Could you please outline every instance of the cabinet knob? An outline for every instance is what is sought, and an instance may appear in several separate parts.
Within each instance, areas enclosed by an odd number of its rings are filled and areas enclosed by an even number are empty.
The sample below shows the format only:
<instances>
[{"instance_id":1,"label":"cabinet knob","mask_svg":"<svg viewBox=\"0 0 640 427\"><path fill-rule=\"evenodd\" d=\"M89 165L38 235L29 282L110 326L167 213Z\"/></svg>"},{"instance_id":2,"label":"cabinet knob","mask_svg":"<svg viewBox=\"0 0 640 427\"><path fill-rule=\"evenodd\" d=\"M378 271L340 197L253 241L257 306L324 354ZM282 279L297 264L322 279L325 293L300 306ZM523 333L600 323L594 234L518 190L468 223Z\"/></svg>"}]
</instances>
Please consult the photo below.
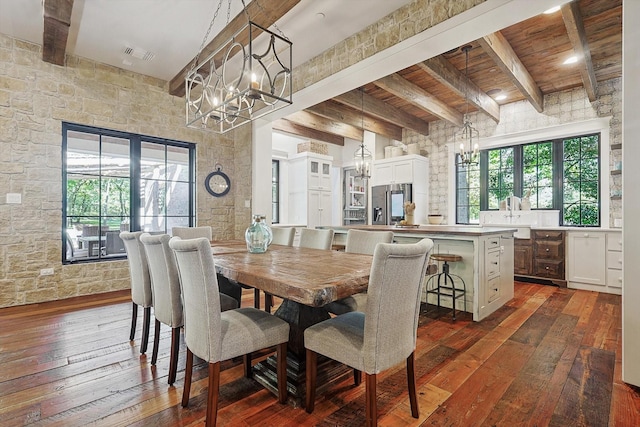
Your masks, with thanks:
<instances>
[{"instance_id":1,"label":"cabinet knob","mask_svg":"<svg viewBox=\"0 0 640 427\"><path fill-rule=\"evenodd\" d=\"M548 238L549 238L549 234L546 234L545 237Z\"/></svg>"},{"instance_id":2,"label":"cabinet knob","mask_svg":"<svg viewBox=\"0 0 640 427\"><path fill-rule=\"evenodd\" d=\"M621 259L617 261L619 262L617 263L622 264L622 260Z\"/></svg>"},{"instance_id":3,"label":"cabinet knob","mask_svg":"<svg viewBox=\"0 0 640 427\"><path fill-rule=\"evenodd\" d=\"M618 280L621 284L622 282L622 278L620 278L622 277L618 278Z\"/></svg>"},{"instance_id":4,"label":"cabinet knob","mask_svg":"<svg viewBox=\"0 0 640 427\"><path fill-rule=\"evenodd\" d=\"M547 270L551 269L547 266L547 267L544 268Z\"/></svg>"},{"instance_id":5,"label":"cabinet knob","mask_svg":"<svg viewBox=\"0 0 640 427\"><path fill-rule=\"evenodd\" d=\"M551 250L548 248L546 248L546 252L549 252Z\"/></svg>"},{"instance_id":6,"label":"cabinet knob","mask_svg":"<svg viewBox=\"0 0 640 427\"><path fill-rule=\"evenodd\" d=\"M495 261L491 263L494 265L498 265L498 262Z\"/></svg>"}]
</instances>

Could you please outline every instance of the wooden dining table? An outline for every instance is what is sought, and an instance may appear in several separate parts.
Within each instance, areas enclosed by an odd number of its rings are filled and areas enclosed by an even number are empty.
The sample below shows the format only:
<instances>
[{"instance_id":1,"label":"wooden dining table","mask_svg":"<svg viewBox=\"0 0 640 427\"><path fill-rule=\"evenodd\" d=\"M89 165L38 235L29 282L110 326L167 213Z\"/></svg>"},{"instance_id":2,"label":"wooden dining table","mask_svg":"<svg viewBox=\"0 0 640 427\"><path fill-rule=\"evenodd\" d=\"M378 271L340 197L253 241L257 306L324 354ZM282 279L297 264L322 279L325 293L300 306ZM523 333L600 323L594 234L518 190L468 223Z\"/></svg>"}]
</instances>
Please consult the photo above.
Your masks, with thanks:
<instances>
[{"instance_id":1,"label":"wooden dining table","mask_svg":"<svg viewBox=\"0 0 640 427\"><path fill-rule=\"evenodd\" d=\"M304 401L305 365L304 330L308 327L331 317L323 306L331 302L367 290L372 257L368 255L354 254L331 250L322 250L276 245L270 245L267 251L261 254L248 253L245 242L235 241L212 241L211 246L217 273L229 279L274 295L284 300L274 314L291 324L287 358L288 388L292 402L296 404ZM277 393L275 357L271 357L253 367L255 379L273 392ZM318 376L319 392L333 381L349 373L349 370L338 366L328 359L318 363Z\"/></svg>"}]
</instances>

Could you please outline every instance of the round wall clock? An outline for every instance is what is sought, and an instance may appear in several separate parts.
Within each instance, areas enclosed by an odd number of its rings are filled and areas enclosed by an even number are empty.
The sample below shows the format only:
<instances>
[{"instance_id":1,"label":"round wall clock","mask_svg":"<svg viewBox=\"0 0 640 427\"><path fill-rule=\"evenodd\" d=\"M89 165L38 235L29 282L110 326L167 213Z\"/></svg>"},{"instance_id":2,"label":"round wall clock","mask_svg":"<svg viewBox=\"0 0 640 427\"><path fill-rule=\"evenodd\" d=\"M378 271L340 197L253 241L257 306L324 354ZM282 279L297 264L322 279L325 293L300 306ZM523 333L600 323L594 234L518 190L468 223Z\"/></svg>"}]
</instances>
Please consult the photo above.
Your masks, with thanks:
<instances>
[{"instance_id":1,"label":"round wall clock","mask_svg":"<svg viewBox=\"0 0 640 427\"><path fill-rule=\"evenodd\" d=\"M228 176L220 169L222 169L220 165L216 164L216 170L207 175L205 179L205 186L208 193L215 197L221 197L225 195L229 192L230 188L230 180Z\"/></svg>"}]
</instances>

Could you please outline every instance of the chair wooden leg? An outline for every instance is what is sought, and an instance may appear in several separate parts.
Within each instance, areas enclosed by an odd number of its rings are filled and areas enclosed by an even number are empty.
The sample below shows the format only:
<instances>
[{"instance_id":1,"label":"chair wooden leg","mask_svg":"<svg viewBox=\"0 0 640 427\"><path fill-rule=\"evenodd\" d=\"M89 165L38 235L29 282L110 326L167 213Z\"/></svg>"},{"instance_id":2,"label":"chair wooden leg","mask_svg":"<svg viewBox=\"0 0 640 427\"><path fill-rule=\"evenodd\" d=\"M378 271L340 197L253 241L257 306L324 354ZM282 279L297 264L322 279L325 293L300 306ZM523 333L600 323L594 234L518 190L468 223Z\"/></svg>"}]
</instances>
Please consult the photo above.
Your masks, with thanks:
<instances>
[{"instance_id":1,"label":"chair wooden leg","mask_svg":"<svg viewBox=\"0 0 640 427\"><path fill-rule=\"evenodd\" d=\"M407 369L407 373L408 387L410 402L412 416L415 418L419 418L419 411L417 397L415 375L415 352L412 352L406 361Z\"/></svg>"},{"instance_id":2,"label":"chair wooden leg","mask_svg":"<svg viewBox=\"0 0 640 427\"><path fill-rule=\"evenodd\" d=\"M186 357L185 376L183 389L182 406L187 407L188 405L192 378L193 362L193 354L189 348L187 348Z\"/></svg>"},{"instance_id":3,"label":"chair wooden leg","mask_svg":"<svg viewBox=\"0 0 640 427\"><path fill-rule=\"evenodd\" d=\"M142 341L140 346L140 350L141 354L146 353L148 346L149 335L150 327L151 311L151 307L145 307L144 310L143 322Z\"/></svg>"},{"instance_id":4,"label":"chair wooden leg","mask_svg":"<svg viewBox=\"0 0 640 427\"><path fill-rule=\"evenodd\" d=\"M254 308L259 309L260 309L260 290L256 288L254 288Z\"/></svg>"},{"instance_id":5,"label":"chair wooden leg","mask_svg":"<svg viewBox=\"0 0 640 427\"><path fill-rule=\"evenodd\" d=\"M133 341L135 337L136 323L137 321L138 305L134 302L133 301L131 326L130 337L130 341Z\"/></svg>"},{"instance_id":6,"label":"chair wooden leg","mask_svg":"<svg viewBox=\"0 0 640 427\"><path fill-rule=\"evenodd\" d=\"M251 353L249 353L244 355L243 356L244 374L246 378L252 378L252 357Z\"/></svg>"},{"instance_id":7,"label":"chair wooden leg","mask_svg":"<svg viewBox=\"0 0 640 427\"><path fill-rule=\"evenodd\" d=\"M306 399L305 404L306 412L311 414L313 412L315 403L316 384L317 366L317 354L307 348L306 353Z\"/></svg>"},{"instance_id":8,"label":"chair wooden leg","mask_svg":"<svg viewBox=\"0 0 640 427\"><path fill-rule=\"evenodd\" d=\"M353 373L354 377L354 382L355 386L359 386L361 384L362 378L361 371L354 369Z\"/></svg>"},{"instance_id":9,"label":"chair wooden leg","mask_svg":"<svg viewBox=\"0 0 640 427\"><path fill-rule=\"evenodd\" d=\"M367 374L365 371L365 377L366 411L366 425L370 427L377 426L377 410L376 387L376 374Z\"/></svg>"},{"instance_id":10,"label":"chair wooden leg","mask_svg":"<svg viewBox=\"0 0 640 427\"><path fill-rule=\"evenodd\" d=\"M283 404L286 403L287 397L287 341L278 345L277 350L277 370L278 392L278 401Z\"/></svg>"},{"instance_id":11,"label":"chair wooden leg","mask_svg":"<svg viewBox=\"0 0 640 427\"><path fill-rule=\"evenodd\" d=\"M161 324L159 320L155 319L154 340L154 344L152 354L151 365L156 365L159 345L160 335Z\"/></svg>"},{"instance_id":12,"label":"chair wooden leg","mask_svg":"<svg viewBox=\"0 0 640 427\"><path fill-rule=\"evenodd\" d=\"M269 313L271 312L271 309L273 305L273 297L271 294L267 293L265 293L265 311Z\"/></svg>"},{"instance_id":13,"label":"chair wooden leg","mask_svg":"<svg viewBox=\"0 0 640 427\"><path fill-rule=\"evenodd\" d=\"M214 363L209 363L208 368L209 373L208 384L207 407L205 426L209 427L216 427L217 413L219 397L220 373L220 362L216 362Z\"/></svg>"},{"instance_id":14,"label":"chair wooden leg","mask_svg":"<svg viewBox=\"0 0 640 427\"><path fill-rule=\"evenodd\" d=\"M168 382L170 386L175 382L177 370L177 365L179 356L180 338L180 327L172 328L171 351L170 356L170 364L168 378Z\"/></svg>"}]
</instances>

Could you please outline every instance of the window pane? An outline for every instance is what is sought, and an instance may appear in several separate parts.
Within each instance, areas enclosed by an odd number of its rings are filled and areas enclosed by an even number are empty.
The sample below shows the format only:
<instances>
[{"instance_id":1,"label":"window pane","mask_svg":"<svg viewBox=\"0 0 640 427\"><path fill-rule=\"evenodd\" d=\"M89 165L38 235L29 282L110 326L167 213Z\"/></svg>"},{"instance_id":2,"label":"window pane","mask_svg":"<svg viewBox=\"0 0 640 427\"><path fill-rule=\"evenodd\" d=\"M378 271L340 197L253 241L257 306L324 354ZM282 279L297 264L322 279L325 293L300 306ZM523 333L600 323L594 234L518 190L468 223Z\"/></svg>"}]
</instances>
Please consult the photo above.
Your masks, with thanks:
<instances>
[{"instance_id":1,"label":"window pane","mask_svg":"<svg viewBox=\"0 0 640 427\"><path fill-rule=\"evenodd\" d=\"M140 183L141 184L140 191L140 209L141 207L143 217L152 217L164 215L165 211L165 181L155 180L147 180L143 179Z\"/></svg>"},{"instance_id":2,"label":"window pane","mask_svg":"<svg viewBox=\"0 0 640 427\"><path fill-rule=\"evenodd\" d=\"M106 136L102 138L101 151L101 174L104 176L112 176L129 177L130 173L129 158L129 140L120 138L108 137Z\"/></svg>"},{"instance_id":3,"label":"window pane","mask_svg":"<svg viewBox=\"0 0 640 427\"><path fill-rule=\"evenodd\" d=\"M479 164L465 165L459 163L460 158L458 153L456 156L456 174L457 178L456 201L456 223L461 224L479 224L480 201L479 180Z\"/></svg>"},{"instance_id":4,"label":"window pane","mask_svg":"<svg viewBox=\"0 0 640 427\"><path fill-rule=\"evenodd\" d=\"M67 216L99 216L100 202L99 196L100 194L100 181L99 177L74 174L67 174Z\"/></svg>"},{"instance_id":5,"label":"window pane","mask_svg":"<svg viewBox=\"0 0 640 427\"><path fill-rule=\"evenodd\" d=\"M165 154L166 150L164 145L149 143L141 143L141 163L140 165L141 177L151 179L159 179L163 180L166 179L165 160Z\"/></svg>"},{"instance_id":6,"label":"window pane","mask_svg":"<svg viewBox=\"0 0 640 427\"><path fill-rule=\"evenodd\" d=\"M488 209L499 209L499 205L500 201L505 199L513 194L514 188L514 151L513 147L509 147L490 150L488 154L489 159L488 170L487 203Z\"/></svg>"},{"instance_id":7,"label":"window pane","mask_svg":"<svg viewBox=\"0 0 640 427\"><path fill-rule=\"evenodd\" d=\"M169 183L168 189L168 193L166 197L166 214L170 216L183 216L188 217L189 213L189 199L190 191L189 193L190 184L187 182L175 182L173 183Z\"/></svg>"},{"instance_id":8,"label":"window pane","mask_svg":"<svg viewBox=\"0 0 640 427\"><path fill-rule=\"evenodd\" d=\"M128 217L130 210L130 179L126 178L106 178L106 177L101 180L102 185L101 198L102 209L101 214L103 216L109 216Z\"/></svg>"},{"instance_id":9,"label":"window pane","mask_svg":"<svg viewBox=\"0 0 640 427\"><path fill-rule=\"evenodd\" d=\"M189 149L182 147L167 146L167 170L168 180L173 181L180 181L189 182Z\"/></svg>"},{"instance_id":10,"label":"window pane","mask_svg":"<svg viewBox=\"0 0 640 427\"><path fill-rule=\"evenodd\" d=\"M581 137L569 138L562 141L563 155L563 184L562 188L563 206L563 217L562 221L564 225L598 226L600 222L599 175L600 164L599 157L599 135L591 135Z\"/></svg>"},{"instance_id":11,"label":"window pane","mask_svg":"<svg viewBox=\"0 0 640 427\"><path fill-rule=\"evenodd\" d=\"M99 135L94 135L80 132L70 131L67 137L67 150L66 155L67 169L67 173L77 173L99 175L100 155Z\"/></svg>"}]
</instances>

